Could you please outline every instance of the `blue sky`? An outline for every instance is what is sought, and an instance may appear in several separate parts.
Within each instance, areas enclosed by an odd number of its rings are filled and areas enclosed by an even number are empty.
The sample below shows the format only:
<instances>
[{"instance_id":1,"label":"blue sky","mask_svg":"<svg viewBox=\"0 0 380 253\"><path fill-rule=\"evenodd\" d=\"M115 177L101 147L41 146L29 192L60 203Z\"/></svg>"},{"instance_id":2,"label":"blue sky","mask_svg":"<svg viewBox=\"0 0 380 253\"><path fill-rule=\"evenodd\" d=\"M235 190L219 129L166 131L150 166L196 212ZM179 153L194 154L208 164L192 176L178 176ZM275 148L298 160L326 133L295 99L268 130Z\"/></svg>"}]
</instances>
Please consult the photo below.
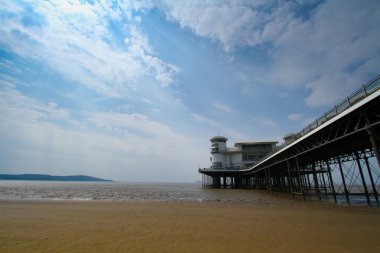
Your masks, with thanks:
<instances>
[{"instance_id":1,"label":"blue sky","mask_svg":"<svg viewBox=\"0 0 380 253\"><path fill-rule=\"evenodd\" d=\"M269 1L265 0L249 1L151 1L0 1L0 118L0 173L44 173L57 175L84 174L124 181L192 182L199 179L197 168L209 166L209 138L218 134L228 137L230 146L237 141L282 140L283 135L298 131L362 85L379 74L380 58L380 1Z\"/></svg>"}]
</instances>

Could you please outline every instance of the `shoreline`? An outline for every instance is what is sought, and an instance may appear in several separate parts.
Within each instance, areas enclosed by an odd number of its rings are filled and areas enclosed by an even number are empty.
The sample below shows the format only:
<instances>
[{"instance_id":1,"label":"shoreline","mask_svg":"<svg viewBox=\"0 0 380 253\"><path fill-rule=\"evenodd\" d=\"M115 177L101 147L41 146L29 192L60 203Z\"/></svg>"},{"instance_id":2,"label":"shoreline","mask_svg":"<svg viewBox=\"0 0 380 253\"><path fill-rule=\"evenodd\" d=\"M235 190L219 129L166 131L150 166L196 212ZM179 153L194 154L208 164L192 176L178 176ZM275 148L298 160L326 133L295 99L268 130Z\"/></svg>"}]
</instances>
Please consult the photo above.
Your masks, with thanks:
<instances>
[{"instance_id":1,"label":"shoreline","mask_svg":"<svg viewBox=\"0 0 380 253\"><path fill-rule=\"evenodd\" d=\"M339 206L326 203L307 203L295 201L279 205L274 204L260 205L252 203L213 202L169 201L99 201L95 200L85 201L76 201L66 200L62 201L0 200L0 252L232 252L380 252L380 243L377 237L380 225L380 209L354 206Z\"/></svg>"}]
</instances>

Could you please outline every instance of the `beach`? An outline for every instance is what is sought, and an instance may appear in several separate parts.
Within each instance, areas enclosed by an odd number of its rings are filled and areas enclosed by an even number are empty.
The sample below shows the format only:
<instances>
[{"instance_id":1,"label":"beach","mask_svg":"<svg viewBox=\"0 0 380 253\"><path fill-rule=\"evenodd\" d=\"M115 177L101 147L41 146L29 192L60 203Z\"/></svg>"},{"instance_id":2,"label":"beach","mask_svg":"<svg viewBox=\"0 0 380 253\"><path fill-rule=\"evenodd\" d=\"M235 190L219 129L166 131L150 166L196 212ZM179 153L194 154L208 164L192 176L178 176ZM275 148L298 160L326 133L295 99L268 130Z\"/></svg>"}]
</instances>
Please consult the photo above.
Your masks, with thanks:
<instances>
[{"instance_id":1,"label":"beach","mask_svg":"<svg viewBox=\"0 0 380 253\"><path fill-rule=\"evenodd\" d=\"M148 252L336 252L380 252L379 230L380 226L380 212L379 208L345 206L339 206L329 203L293 201L257 205L248 203L210 201L209 202L143 201L63 201L1 200L0 205L0 252Z\"/></svg>"}]
</instances>

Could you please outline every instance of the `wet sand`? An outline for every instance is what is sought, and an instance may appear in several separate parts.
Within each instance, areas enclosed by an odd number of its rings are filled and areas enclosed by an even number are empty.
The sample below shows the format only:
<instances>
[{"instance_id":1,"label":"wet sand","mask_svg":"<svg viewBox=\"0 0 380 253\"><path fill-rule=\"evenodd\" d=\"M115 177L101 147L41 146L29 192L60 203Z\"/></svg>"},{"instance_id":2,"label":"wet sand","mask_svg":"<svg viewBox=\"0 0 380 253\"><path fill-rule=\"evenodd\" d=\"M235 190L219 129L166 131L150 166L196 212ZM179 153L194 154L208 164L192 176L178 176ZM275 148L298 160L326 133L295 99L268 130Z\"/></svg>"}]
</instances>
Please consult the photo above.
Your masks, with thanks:
<instances>
[{"instance_id":1,"label":"wet sand","mask_svg":"<svg viewBox=\"0 0 380 253\"><path fill-rule=\"evenodd\" d=\"M366 207L345 207L322 203L304 203L295 201L288 204L271 204L259 206L247 203L197 202L180 202L88 201L84 202L76 201L0 201L0 252L161 252L296 252L380 252L380 209L373 209Z\"/></svg>"}]
</instances>

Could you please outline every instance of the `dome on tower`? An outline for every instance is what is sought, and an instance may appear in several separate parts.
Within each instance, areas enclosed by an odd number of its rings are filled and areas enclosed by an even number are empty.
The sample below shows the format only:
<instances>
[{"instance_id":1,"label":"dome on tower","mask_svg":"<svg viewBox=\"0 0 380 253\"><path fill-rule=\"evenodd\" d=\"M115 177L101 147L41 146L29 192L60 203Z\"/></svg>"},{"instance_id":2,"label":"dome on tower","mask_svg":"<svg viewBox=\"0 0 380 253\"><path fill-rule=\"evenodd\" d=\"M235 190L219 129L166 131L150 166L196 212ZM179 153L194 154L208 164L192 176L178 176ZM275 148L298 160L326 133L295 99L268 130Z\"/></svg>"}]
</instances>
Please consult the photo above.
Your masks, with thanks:
<instances>
[{"instance_id":1,"label":"dome on tower","mask_svg":"<svg viewBox=\"0 0 380 253\"><path fill-rule=\"evenodd\" d=\"M212 143L217 142L226 142L228 139L226 137L220 136L215 136L210 139L210 140Z\"/></svg>"}]
</instances>

